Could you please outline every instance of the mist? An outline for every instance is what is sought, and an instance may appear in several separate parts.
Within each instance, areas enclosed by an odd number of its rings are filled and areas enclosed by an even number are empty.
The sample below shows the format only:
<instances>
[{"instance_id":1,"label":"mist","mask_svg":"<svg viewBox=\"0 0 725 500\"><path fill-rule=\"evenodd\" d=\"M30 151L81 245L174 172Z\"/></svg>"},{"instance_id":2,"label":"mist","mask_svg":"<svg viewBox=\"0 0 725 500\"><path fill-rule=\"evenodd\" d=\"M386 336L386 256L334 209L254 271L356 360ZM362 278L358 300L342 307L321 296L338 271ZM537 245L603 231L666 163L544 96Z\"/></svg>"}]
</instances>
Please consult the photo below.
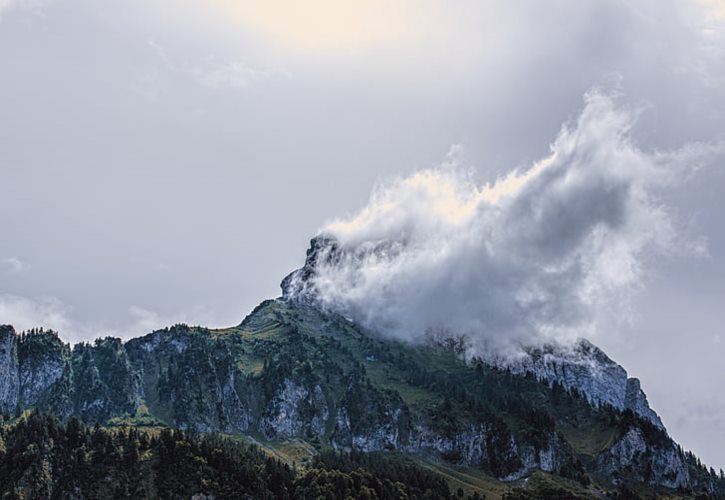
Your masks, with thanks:
<instances>
[{"instance_id":1,"label":"mist","mask_svg":"<svg viewBox=\"0 0 725 500\"><path fill-rule=\"evenodd\" d=\"M321 232L338 240L335 258L320 259L312 284L322 305L383 334L404 340L419 341L432 333L467 336L472 348L501 349L552 342L563 343L582 337L597 337L601 317L625 317L632 296L645 285L648 266L656 257L703 250L679 237L676 219L659 195L687 180L719 146L691 143L675 151L644 151L631 137L640 110L619 105L617 93L595 90L586 94L580 116L562 126L547 156L525 169L515 169L491 182L478 186L462 161L460 149L454 146L441 167L425 170L378 185L367 204L355 215L336 219L325 225Z\"/></svg>"}]
</instances>

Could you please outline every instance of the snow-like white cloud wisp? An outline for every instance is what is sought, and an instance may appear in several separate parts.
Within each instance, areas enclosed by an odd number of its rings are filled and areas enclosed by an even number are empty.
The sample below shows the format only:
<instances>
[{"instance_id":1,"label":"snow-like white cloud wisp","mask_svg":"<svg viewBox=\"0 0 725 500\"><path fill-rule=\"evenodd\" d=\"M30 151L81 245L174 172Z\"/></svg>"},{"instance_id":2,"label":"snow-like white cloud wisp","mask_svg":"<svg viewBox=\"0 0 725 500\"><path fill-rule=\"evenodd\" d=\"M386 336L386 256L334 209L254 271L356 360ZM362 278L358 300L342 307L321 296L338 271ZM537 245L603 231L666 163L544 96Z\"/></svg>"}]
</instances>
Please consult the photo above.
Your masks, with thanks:
<instances>
[{"instance_id":1,"label":"snow-like white cloud wisp","mask_svg":"<svg viewBox=\"0 0 725 500\"><path fill-rule=\"evenodd\" d=\"M334 259L320 259L312 283L322 304L386 335L415 341L440 331L468 337L473 345L504 348L516 345L566 340L595 334L597 318L608 311L621 311L631 293L642 285L643 271L650 256L668 253L679 246L675 222L658 195L681 182L713 152L713 146L692 144L673 152L647 152L638 147L630 133L639 112L619 106L615 95L594 91L585 96L585 106L576 120L563 127L551 147L551 154L526 170L515 170L492 183L478 186L468 172L448 162L439 168L422 171L377 187L366 206L356 215L331 222L321 231L337 239L339 248Z\"/></svg>"}]
</instances>

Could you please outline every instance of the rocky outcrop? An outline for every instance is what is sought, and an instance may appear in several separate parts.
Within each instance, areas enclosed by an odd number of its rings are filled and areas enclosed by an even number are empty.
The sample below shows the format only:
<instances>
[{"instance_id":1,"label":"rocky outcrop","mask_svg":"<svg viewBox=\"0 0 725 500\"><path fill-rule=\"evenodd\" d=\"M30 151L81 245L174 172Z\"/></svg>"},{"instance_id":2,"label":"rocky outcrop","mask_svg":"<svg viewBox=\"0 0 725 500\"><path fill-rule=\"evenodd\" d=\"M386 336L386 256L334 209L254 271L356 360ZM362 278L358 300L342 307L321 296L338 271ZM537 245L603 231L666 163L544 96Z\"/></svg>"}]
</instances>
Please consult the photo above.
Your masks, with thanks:
<instances>
[{"instance_id":1,"label":"rocky outcrop","mask_svg":"<svg viewBox=\"0 0 725 500\"><path fill-rule=\"evenodd\" d=\"M630 410L649 421L659 428L664 429L664 426L660 418L655 411L650 408L646 395L641 388L639 379L635 378L628 378L626 388L624 403L624 408Z\"/></svg>"},{"instance_id":2,"label":"rocky outcrop","mask_svg":"<svg viewBox=\"0 0 725 500\"><path fill-rule=\"evenodd\" d=\"M0 411L5 412L10 412L16 409L19 392L19 376L17 350L17 336L13 328L8 325L0 325Z\"/></svg>"},{"instance_id":3,"label":"rocky outcrop","mask_svg":"<svg viewBox=\"0 0 725 500\"><path fill-rule=\"evenodd\" d=\"M422 423L418 423L405 432L404 439L400 431L400 410L390 412L388 422L368 429L360 434L352 431L348 411L343 407L338 413L335 424L335 434L331 442L336 449L361 451L368 452L390 450L396 450L414 454L438 454L447 460L462 465L485 466L504 481L515 481L537 470L556 473L561 471L564 466L573 464L574 458L570 447L558 434L552 433L548 436L544 447L538 447L519 441L507 430L486 425L471 426L452 435L447 435Z\"/></svg>"},{"instance_id":4,"label":"rocky outcrop","mask_svg":"<svg viewBox=\"0 0 725 500\"><path fill-rule=\"evenodd\" d=\"M278 393L269 404L267 414L262 418L259 426L267 438L288 438L305 434L305 430L312 435L320 435L324 433L324 423L328 416L319 386L315 390L311 391L288 377L283 383ZM318 410L323 415L310 416L308 410Z\"/></svg>"},{"instance_id":5,"label":"rocky outcrop","mask_svg":"<svg viewBox=\"0 0 725 500\"><path fill-rule=\"evenodd\" d=\"M34 407L39 405L42 397L50 387L60 380L67 367L67 361L70 356L69 347L62 342L58 336L51 332L25 334L21 339L18 348L20 386L19 403L24 407Z\"/></svg>"},{"instance_id":6,"label":"rocky outcrop","mask_svg":"<svg viewBox=\"0 0 725 500\"><path fill-rule=\"evenodd\" d=\"M639 482L673 488L684 488L691 484L688 469L681 456L673 443L664 443L660 446L652 446L646 439L641 429L634 427L626 432L614 445L600 455L597 460L599 472L614 478L616 482Z\"/></svg>"},{"instance_id":7,"label":"rocky outcrop","mask_svg":"<svg viewBox=\"0 0 725 500\"><path fill-rule=\"evenodd\" d=\"M303 267L290 273L282 280L281 285L284 299L294 301L301 304L313 305L317 303L317 294L315 289L314 278L320 265L333 263L340 258L340 250L339 245L335 238L329 236L321 235L310 240L310 247L306 253L306 259Z\"/></svg>"},{"instance_id":8,"label":"rocky outcrop","mask_svg":"<svg viewBox=\"0 0 725 500\"><path fill-rule=\"evenodd\" d=\"M19 408L40 406L44 401L44 395L50 397L50 388L59 381L68 367L69 348L52 332L34 331L30 333L18 335L11 326L0 326L0 410L9 413L14 412Z\"/></svg>"},{"instance_id":9,"label":"rocky outcrop","mask_svg":"<svg viewBox=\"0 0 725 500\"><path fill-rule=\"evenodd\" d=\"M62 342L55 332L39 330L18 334L10 327L2 327L0 331L0 409L7 413L34 408L50 411L63 418L75 414L90 422L105 422L115 416L133 415L142 398L139 374L133 370L120 339L98 339L93 346L79 343L71 352L70 346Z\"/></svg>"},{"instance_id":10,"label":"rocky outcrop","mask_svg":"<svg viewBox=\"0 0 725 500\"><path fill-rule=\"evenodd\" d=\"M557 382L569 390L575 389L582 394L594 405L609 405L621 411L628 409L661 429L665 429L658 415L649 406L638 379L629 377L625 369L611 359L600 349L585 339L581 339L572 346L560 345L548 345L541 347L525 349L518 357L503 357L490 356L484 360L494 366L507 369L516 374L532 373L537 379L550 383Z\"/></svg>"}]
</instances>

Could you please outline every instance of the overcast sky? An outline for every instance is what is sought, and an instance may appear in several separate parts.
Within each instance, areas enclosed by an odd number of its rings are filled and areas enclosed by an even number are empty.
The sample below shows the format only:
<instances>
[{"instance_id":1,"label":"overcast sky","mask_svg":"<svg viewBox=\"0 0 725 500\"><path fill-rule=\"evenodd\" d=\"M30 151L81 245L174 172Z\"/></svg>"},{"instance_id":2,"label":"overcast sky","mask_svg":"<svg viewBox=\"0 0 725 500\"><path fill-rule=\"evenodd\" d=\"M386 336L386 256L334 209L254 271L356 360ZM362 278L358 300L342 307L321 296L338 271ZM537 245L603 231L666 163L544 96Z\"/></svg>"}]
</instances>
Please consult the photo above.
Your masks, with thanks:
<instances>
[{"instance_id":1,"label":"overcast sky","mask_svg":"<svg viewBox=\"0 0 725 500\"><path fill-rule=\"evenodd\" d=\"M663 151L713 149L725 139L725 1L705 0L444 2L423 0L377 1L250 2L229 0L0 0L0 321L21 329L40 325L57 328L66 340L76 341L109 334L131 337L177 321L214 326L237 324L262 299L278 296L280 278L303 262L308 240L331 220L358 212L376 184L445 163L452 146L479 186L548 156L562 126L578 117L592 88L618 94L617 105L638 116L629 138L649 158ZM681 239L691 242L691 251L656 252L644 257L643 276L627 317L595 332L595 342L642 381L651 403L675 438L715 467L725 467L725 223L725 171L723 157L712 153L697 172L682 173L658 199Z\"/></svg>"}]
</instances>

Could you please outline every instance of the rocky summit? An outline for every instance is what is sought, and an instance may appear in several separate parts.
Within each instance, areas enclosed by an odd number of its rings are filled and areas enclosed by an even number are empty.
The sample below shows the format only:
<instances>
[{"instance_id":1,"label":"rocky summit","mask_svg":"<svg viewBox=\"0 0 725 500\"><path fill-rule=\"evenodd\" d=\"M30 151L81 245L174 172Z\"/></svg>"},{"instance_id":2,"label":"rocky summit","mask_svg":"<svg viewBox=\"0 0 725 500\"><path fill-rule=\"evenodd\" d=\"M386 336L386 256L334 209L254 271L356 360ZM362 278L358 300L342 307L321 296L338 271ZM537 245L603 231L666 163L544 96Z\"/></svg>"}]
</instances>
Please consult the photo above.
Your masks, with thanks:
<instances>
[{"instance_id":1,"label":"rocky summit","mask_svg":"<svg viewBox=\"0 0 725 500\"><path fill-rule=\"evenodd\" d=\"M310 281L318 258L334 258L334 241L315 239L305 265L282 281L283 298L262 302L239 326L217 330L178 324L125 342L109 337L70 346L54 332L38 330L19 333L9 326L0 327L0 408L4 415L5 440L32 411L112 429L145 429L174 428L193 433L218 433L256 445L269 455L296 468L300 481L329 453L353 453L407 460L425 474L441 475L452 491L475 498L630 498L660 494L684 498L698 494L717 499L725 490L725 478L704 466L670 438L659 416L650 408L638 380L585 339L568 348L547 346L529 350L516 360L463 356L453 341L414 345L385 339L339 315L317 307ZM4 491L36 491L22 481L22 470L11 483L0 484ZM43 491L54 491L52 470Z\"/></svg>"}]
</instances>

